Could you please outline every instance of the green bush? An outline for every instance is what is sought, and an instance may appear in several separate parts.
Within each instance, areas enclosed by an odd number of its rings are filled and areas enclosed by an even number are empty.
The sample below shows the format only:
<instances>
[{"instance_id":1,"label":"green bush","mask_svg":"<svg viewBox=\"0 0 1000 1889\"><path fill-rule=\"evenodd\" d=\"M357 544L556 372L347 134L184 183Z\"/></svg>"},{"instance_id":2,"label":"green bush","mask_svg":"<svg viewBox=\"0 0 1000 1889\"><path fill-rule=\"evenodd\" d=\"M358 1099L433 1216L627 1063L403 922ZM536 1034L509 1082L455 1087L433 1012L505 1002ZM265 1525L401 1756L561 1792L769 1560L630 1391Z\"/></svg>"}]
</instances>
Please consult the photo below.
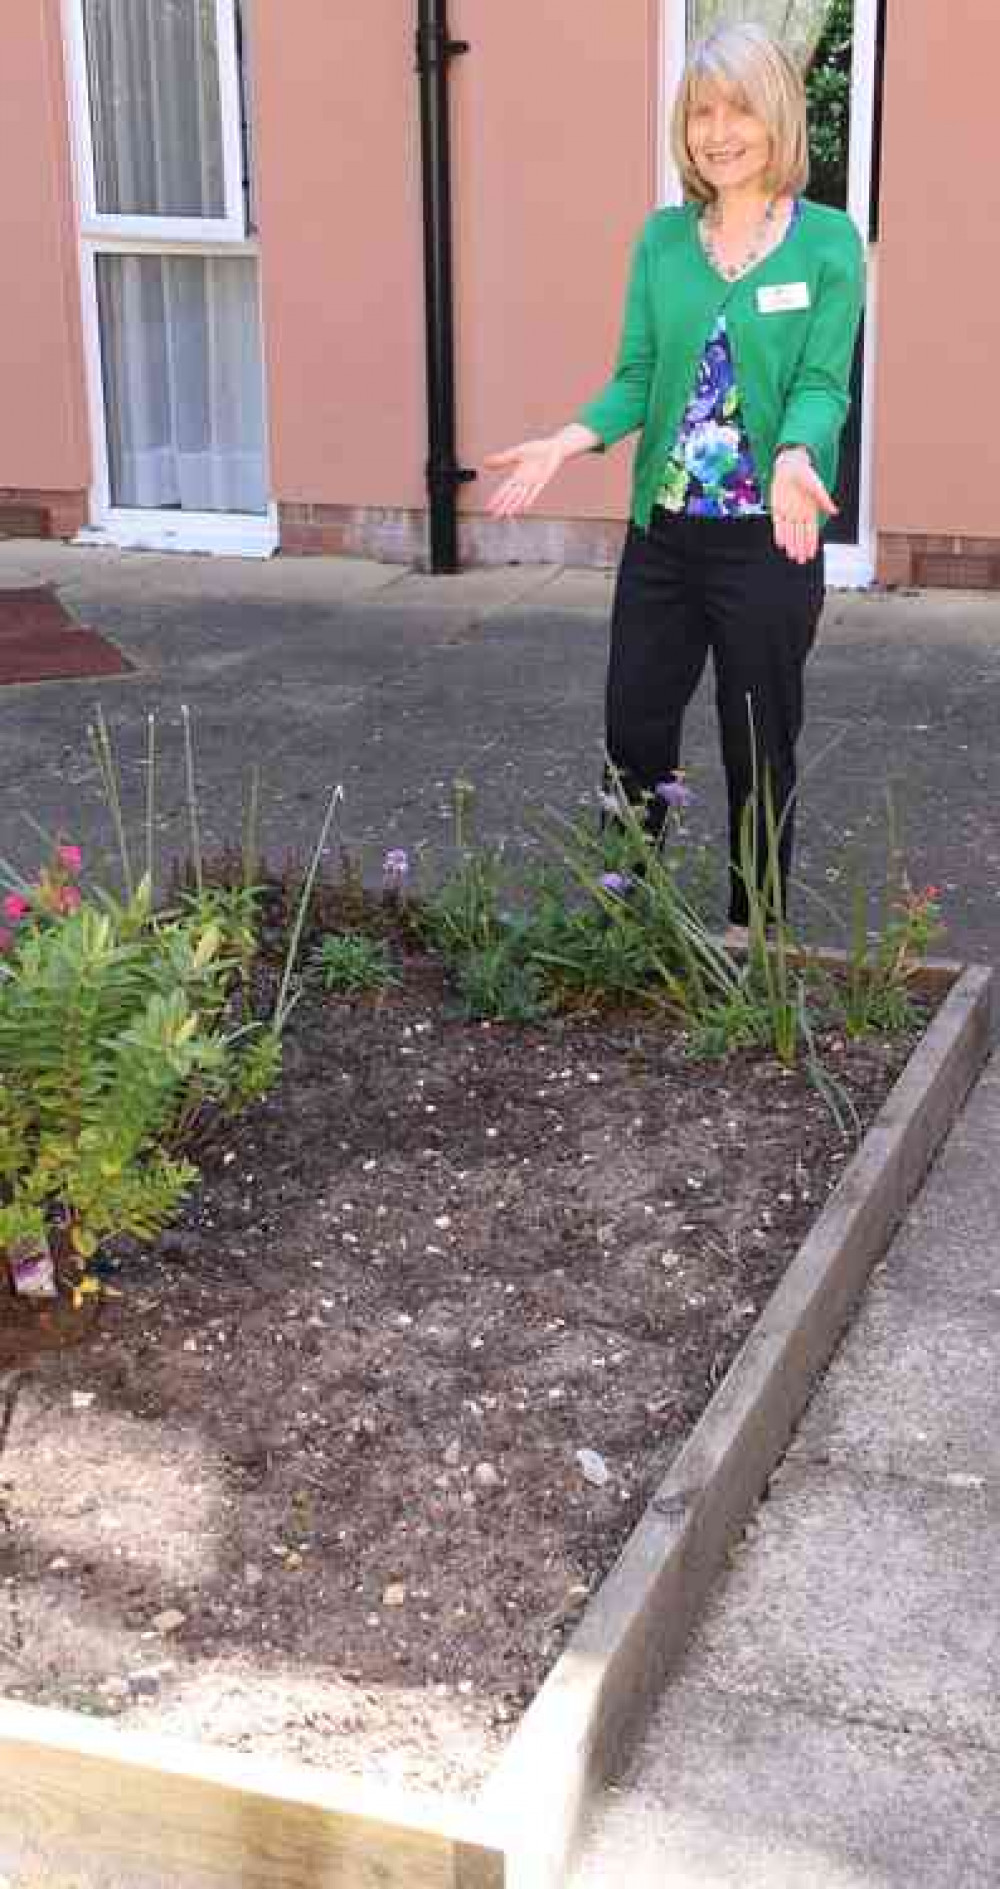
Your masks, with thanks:
<instances>
[{"instance_id":1,"label":"green bush","mask_svg":"<svg viewBox=\"0 0 1000 1889\"><path fill-rule=\"evenodd\" d=\"M313 952L311 962L327 991L348 994L384 989L399 981L390 961L385 942L357 933L342 933L326 935Z\"/></svg>"},{"instance_id":2,"label":"green bush","mask_svg":"<svg viewBox=\"0 0 1000 1889\"><path fill-rule=\"evenodd\" d=\"M198 1175L178 1147L186 1128L206 1106L235 1111L274 1082L280 1065L280 1042L270 1025L237 1026L229 1004L237 965L224 951L220 924L194 913L153 914L147 881L126 902L91 897L55 915L31 900L0 964L0 1259L14 1280L18 1264L49 1253L83 1270L104 1237L124 1232L149 1240L162 1228Z\"/></svg>"}]
</instances>

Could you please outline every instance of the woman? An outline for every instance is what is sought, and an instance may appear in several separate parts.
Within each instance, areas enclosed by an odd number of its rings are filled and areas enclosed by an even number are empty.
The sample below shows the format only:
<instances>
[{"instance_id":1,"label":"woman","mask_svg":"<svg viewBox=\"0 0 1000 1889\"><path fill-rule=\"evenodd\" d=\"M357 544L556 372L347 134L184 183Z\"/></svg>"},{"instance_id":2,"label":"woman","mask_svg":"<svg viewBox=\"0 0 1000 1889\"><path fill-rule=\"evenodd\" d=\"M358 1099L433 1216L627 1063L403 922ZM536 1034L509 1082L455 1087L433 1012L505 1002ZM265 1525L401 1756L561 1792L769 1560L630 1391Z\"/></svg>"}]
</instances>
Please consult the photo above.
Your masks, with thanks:
<instances>
[{"instance_id":1,"label":"woman","mask_svg":"<svg viewBox=\"0 0 1000 1889\"><path fill-rule=\"evenodd\" d=\"M729 807L730 855L729 943L745 944L749 902L740 866L740 826L756 775L770 778L786 884L791 858L796 745L803 717L803 672L824 599L821 527L837 510L832 497L854 348L864 297L864 252L848 216L805 200L808 154L804 84L792 58L759 27L745 24L717 28L690 55L675 103L671 138L687 201L649 216L635 248L617 364L611 382L562 430L495 455L485 463L507 473L489 505L495 516L514 515L531 506L566 461L642 429L634 467L632 512L614 599L607 693L607 751L629 797L643 804L652 830L667 812L654 790L679 767L682 718L712 651ZM757 853L762 873L766 860L761 803Z\"/></svg>"}]
</instances>

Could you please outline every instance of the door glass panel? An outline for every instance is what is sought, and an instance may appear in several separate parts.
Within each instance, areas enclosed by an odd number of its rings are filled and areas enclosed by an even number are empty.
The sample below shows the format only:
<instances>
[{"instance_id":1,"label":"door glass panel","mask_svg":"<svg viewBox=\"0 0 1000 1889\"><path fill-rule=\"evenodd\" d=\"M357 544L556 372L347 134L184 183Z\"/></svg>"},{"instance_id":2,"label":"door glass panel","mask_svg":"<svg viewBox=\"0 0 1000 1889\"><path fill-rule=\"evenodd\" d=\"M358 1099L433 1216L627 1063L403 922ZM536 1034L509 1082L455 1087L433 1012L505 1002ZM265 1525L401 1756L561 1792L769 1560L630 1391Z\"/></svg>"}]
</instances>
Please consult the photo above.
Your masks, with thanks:
<instances>
[{"instance_id":1,"label":"door glass panel","mask_svg":"<svg viewBox=\"0 0 1000 1889\"><path fill-rule=\"evenodd\" d=\"M836 8L838 0L688 0L689 30L695 38L722 22L753 21L763 26L791 50L807 65L815 54L830 15Z\"/></svg>"},{"instance_id":2,"label":"door glass panel","mask_svg":"<svg viewBox=\"0 0 1000 1889\"><path fill-rule=\"evenodd\" d=\"M811 171L809 197L842 209L847 207L853 17L853 0L688 0L688 35L692 41L719 24L750 20L765 26L794 53L805 69L809 111Z\"/></svg>"},{"instance_id":3,"label":"door glass panel","mask_svg":"<svg viewBox=\"0 0 1000 1889\"><path fill-rule=\"evenodd\" d=\"M91 110L97 209L104 214L222 218L226 209L216 0L83 0Z\"/></svg>"},{"instance_id":4,"label":"door glass panel","mask_svg":"<svg viewBox=\"0 0 1000 1889\"><path fill-rule=\"evenodd\" d=\"M847 208L851 125L851 100L854 0L686 0L689 43L718 24L753 20L765 26L793 52L805 68L809 110L810 166L809 198L843 209ZM857 343L851 385L851 402L841 441L840 467L835 493L839 511L825 532L827 542L855 543L859 531L862 430L863 332Z\"/></svg>"},{"instance_id":5,"label":"door glass panel","mask_svg":"<svg viewBox=\"0 0 1000 1889\"><path fill-rule=\"evenodd\" d=\"M262 360L256 259L248 256L208 257L102 254L96 260L111 496L114 507L262 513L267 508Z\"/></svg>"}]
</instances>

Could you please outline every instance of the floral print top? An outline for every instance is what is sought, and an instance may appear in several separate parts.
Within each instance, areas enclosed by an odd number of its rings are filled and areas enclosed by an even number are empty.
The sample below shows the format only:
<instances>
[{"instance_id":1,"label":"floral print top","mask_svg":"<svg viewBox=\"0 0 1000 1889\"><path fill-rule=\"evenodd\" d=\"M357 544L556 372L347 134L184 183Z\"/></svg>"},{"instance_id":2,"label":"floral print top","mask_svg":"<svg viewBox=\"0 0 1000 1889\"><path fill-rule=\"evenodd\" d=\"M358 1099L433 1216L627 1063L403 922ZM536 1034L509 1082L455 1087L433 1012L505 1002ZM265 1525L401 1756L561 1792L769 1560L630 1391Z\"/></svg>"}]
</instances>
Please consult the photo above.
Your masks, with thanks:
<instances>
[{"instance_id":1,"label":"floral print top","mask_svg":"<svg viewBox=\"0 0 1000 1889\"><path fill-rule=\"evenodd\" d=\"M712 517L735 517L762 513L765 509L749 441L744 427L724 314L721 316L707 344L699 367L695 389L688 404L656 503L669 512Z\"/></svg>"},{"instance_id":2,"label":"floral print top","mask_svg":"<svg viewBox=\"0 0 1000 1889\"><path fill-rule=\"evenodd\" d=\"M736 517L763 513L766 509L742 416L734 366L727 334L725 316L721 315L706 345L692 393L655 502L669 512L714 517ZM789 231L800 215L801 206L797 199L789 224Z\"/></svg>"}]
</instances>

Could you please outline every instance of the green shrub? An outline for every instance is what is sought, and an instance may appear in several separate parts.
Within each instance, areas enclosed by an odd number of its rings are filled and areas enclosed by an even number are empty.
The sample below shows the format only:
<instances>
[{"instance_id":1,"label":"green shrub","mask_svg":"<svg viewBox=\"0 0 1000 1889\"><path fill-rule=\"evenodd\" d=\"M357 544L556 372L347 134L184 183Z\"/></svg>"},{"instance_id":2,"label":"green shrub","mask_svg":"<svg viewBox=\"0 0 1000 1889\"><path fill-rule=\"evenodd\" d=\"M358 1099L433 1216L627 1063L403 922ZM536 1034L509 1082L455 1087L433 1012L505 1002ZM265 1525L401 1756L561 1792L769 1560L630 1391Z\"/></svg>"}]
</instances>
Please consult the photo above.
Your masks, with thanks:
<instances>
[{"instance_id":1,"label":"green shrub","mask_svg":"<svg viewBox=\"0 0 1000 1889\"><path fill-rule=\"evenodd\" d=\"M399 981L390 961L387 945L382 941L357 933L343 933L326 935L312 953L311 962L326 991L350 994L386 988Z\"/></svg>"},{"instance_id":2,"label":"green shrub","mask_svg":"<svg viewBox=\"0 0 1000 1889\"><path fill-rule=\"evenodd\" d=\"M234 1111L273 1082L280 1063L280 1045L269 1025L234 1027L228 1011L236 964L224 952L220 926L193 913L151 914L145 880L129 901L87 899L56 917L34 907L22 919L0 965L0 1254L13 1274L12 1254L55 1252L84 1266L106 1236L124 1232L152 1239L174 1212L198 1173L178 1148L186 1126L206 1105Z\"/></svg>"}]
</instances>

